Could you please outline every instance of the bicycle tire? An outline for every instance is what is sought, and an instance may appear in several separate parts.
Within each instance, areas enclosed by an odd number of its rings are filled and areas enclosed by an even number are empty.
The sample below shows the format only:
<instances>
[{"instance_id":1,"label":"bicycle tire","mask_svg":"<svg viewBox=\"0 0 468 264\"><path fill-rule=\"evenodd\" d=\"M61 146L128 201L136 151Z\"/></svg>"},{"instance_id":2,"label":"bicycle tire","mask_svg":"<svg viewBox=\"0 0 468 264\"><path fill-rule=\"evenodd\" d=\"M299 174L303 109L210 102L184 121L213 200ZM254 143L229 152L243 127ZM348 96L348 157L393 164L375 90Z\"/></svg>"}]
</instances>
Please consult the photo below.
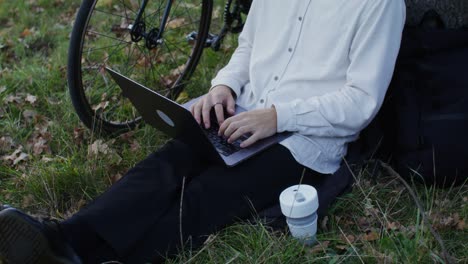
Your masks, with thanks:
<instances>
[{"instance_id":1,"label":"bicycle tire","mask_svg":"<svg viewBox=\"0 0 468 264\"><path fill-rule=\"evenodd\" d=\"M174 100L181 92L187 84L195 69L202 54L209 29L213 5L212 0L186 1L162 0L149 0L145 9L145 13L142 17L147 31L152 27L155 31L164 11L163 5L169 1L173 4L162 40L155 50L147 48L146 39L142 39L138 42L132 40L131 29L135 20L140 1L134 0L83 0L76 17L71 36L69 49L67 74L70 96L76 112L82 122L94 132L107 134L124 132L134 128L142 119L128 99L122 97L120 89L107 74L103 67L109 67ZM196 39L191 43L185 40L175 43L182 46L175 46L172 41L180 41L175 38L183 38L193 29L198 33ZM181 11L176 8L185 9ZM189 23L184 22L189 19Z\"/></svg>"}]
</instances>

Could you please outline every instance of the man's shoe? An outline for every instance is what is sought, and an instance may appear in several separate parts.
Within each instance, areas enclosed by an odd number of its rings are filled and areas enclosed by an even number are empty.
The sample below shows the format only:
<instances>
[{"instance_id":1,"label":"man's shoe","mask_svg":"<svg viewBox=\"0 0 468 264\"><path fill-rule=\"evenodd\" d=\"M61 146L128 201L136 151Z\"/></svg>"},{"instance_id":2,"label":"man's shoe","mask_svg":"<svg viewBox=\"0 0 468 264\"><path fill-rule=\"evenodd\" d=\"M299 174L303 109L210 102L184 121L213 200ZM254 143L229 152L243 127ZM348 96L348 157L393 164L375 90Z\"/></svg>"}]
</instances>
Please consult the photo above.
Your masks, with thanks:
<instances>
[{"instance_id":1,"label":"man's shoe","mask_svg":"<svg viewBox=\"0 0 468 264\"><path fill-rule=\"evenodd\" d=\"M57 222L51 221L39 221L24 213L12 207L5 207L0 212L0 259L4 259L10 264L31 264L42 263L53 264L57 263L70 264L76 264L81 263L80 259L66 241L61 233Z\"/></svg>"}]
</instances>

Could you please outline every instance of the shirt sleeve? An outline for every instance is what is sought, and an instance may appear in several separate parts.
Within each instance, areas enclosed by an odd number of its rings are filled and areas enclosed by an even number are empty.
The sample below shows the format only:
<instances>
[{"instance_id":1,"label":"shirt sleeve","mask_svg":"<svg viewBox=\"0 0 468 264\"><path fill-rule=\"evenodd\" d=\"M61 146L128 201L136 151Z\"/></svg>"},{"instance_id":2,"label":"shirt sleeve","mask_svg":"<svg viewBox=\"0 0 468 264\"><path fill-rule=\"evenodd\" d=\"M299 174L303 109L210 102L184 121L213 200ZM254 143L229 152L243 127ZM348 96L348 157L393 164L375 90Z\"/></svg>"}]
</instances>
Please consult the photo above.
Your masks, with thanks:
<instances>
[{"instance_id":1,"label":"shirt sleeve","mask_svg":"<svg viewBox=\"0 0 468 264\"><path fill-rule=\"evenodd\" d=\"M212 81L210 90L219 85L225 85L231 88L238 98L241 93L241 88L245 86L250 80L250 76L249 72L250 68L250 62L253 44L255 39L255 33L259 19L258 17L261 7L259 7L261 0L254 0L252 4L246 21L243 30L239 36L238 42L238 46L232 56L228 64L218 72L216 76Z\"/></svg>"},{"instance_id":2,"label":"shirt sleeve","mask_svg":"<svg viewBox=\"0 0 468 264\"><path fill-rule=\"evenodd\" d=\"M290 131L297 132L304 135L310 135L336 137L342 137L354 135L367 126L380 109L394 70L396 59L399 51L403 27L405 22L406 12L404 1L400 0L372 0L363 14L350 48L349 56L350 64L347 71L346 82L345 86L339 90L320 96L308 98L300 98L289 102L275 104L277 115L277 132Z\"/></svg>"}]
</instances>

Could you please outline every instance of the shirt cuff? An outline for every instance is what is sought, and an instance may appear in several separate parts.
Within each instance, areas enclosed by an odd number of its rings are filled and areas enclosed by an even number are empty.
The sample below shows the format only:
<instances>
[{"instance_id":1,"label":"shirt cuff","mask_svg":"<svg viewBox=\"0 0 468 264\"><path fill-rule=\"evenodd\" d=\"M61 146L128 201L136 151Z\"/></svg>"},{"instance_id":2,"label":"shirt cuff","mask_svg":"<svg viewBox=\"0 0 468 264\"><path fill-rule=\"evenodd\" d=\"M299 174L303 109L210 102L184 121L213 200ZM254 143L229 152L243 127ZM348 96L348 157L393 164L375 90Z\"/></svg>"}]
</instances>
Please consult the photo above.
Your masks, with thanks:
<instances>
[{"instance_id":1,"label":"shirt cuff","mask_svg":"<svg viewBox=\"0 0 468 264\"><path fill-rule=\"evenodd\" d=\"M289 131L293 132L297 130L297 123L296 116L294 112L294 104L296 103L292 102L294 103L275 103L274 106L276 110L277 118L277 132L279 133L287 131Z\"/></svg>"},{"instance_id":2,"label":"shirt cuff","mask_svg":"<svg viewBox=\"0 0 468 264\"><path fill-rule=\"evenodd\" d=\"M236 80L232 78L225 78L219 77L221 78L216 78L212 80L211 84L211 88L208 90L210 91L217 86L222 85L228 86L234 93L237 99L238 98L240 97L242 85Z\"/></svg>"}]
</instances>

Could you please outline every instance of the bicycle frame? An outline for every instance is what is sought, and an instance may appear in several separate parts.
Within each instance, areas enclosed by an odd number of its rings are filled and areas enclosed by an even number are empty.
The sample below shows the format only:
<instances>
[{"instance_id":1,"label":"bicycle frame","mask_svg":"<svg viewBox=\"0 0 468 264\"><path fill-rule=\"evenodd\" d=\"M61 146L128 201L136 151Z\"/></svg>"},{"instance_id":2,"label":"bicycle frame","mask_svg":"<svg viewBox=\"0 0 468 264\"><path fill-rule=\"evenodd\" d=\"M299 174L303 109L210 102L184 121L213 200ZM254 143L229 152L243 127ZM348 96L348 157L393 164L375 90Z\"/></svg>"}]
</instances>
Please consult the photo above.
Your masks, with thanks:
<instances>
[{"instance_id":1,"label":"bicycle frame","mask_svg":"<svg viewBox=\"0 0 468 264\"><path fill-rule=\"evenodd\" d=\"M224 12L224 24L221 30L218 34L211 34L206 41L205 47L210 47L216 51L218 51L223 40L227 33L238 33L242 31L244 25L241 14L248 14L251 5L253 0L226 0ZM146 25L140 21L149 0L143 0L143 1L139 10L134 24L130 26L131 40L138 43L144 37L146 41L145 45L149 49L153 49L162 43L162 37L165 31L172 5L175 0L167 0L166 4L159 28L154 28L146 32ZM192 32L186 37L190 41L196 40L197 32Z\"/></svg>"},{"instance_id":2,"label":"bicycle frame","mask_svg":"<svg viewBox=\"0 0 468 264\"><path fill-rule=\"evenodd\" d=\"M146 48L151 49L157 47L157 45L162 43L161 39L165 31L165 27L166 27L173 1L174 0L168 0L165 7L160 26L159 28L154 28L147 32L146 31L146 25L140 21L143 14L147 4L149 0L143 0L140 10L139 10L134 24L131 28L131 35L132 41L137 42L144 38L146 39Z\"/></svg>"}]
</instances>

